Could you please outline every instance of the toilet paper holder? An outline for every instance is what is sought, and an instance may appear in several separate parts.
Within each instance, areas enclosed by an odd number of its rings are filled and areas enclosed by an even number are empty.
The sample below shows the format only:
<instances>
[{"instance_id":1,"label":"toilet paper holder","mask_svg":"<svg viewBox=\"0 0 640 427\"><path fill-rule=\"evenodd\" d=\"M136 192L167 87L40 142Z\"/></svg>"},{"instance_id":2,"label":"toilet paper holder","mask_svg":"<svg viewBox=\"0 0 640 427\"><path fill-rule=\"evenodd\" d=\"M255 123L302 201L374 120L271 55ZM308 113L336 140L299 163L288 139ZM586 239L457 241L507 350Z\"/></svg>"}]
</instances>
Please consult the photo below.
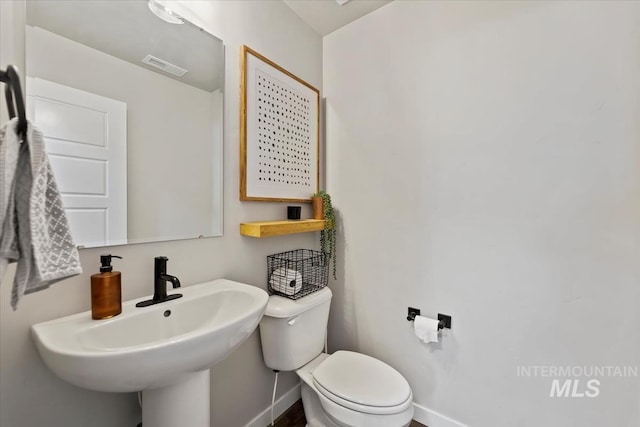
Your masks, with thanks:
<instances>
[{"instance_id":1,"label":"toilet paper holder","mask_svg":"<svg viewBox=\"0 0 640 427\"><path fill-rule=\"evenodd\" d=\"M451 316L438 313L438 330L445 329L443 328L451 329ZM414 321L416 316L421 314L420 309L408 307L407 321Z\"/></svg>"}]
</instances>

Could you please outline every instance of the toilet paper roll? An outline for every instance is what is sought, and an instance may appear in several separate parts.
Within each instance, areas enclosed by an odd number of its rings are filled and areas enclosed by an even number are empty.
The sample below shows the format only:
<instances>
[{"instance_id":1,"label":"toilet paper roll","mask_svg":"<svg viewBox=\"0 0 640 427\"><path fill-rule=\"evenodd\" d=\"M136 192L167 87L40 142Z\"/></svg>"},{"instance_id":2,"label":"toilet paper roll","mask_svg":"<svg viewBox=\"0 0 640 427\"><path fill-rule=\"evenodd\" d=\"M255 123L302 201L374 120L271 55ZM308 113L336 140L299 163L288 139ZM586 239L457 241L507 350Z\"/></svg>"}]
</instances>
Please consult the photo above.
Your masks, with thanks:
<instances>
[{"instance_id":1,"label":"toilet paper roll","mask_svg":"<svg viewBox=\"0 0 640 427\"><path fill-rule=\"evenodd\" d=\"M302 289L303 282L301 273L296 270L281 268L274 270L270 278L270 284L272 289L286 295L294 295Z\"/></svg>"},{"instance_id":2,"label":"toilet paper roll","mask_svg":"<svg viewBox=\"0 0 640 427\"><path fill-rule=\"evenodd\" d=\"M439 321L437 319L433 319L417 315L414 320L414 331L417 338L426 343L434 342L438 342L438 325Z\"/></svg>"}]
</instances>

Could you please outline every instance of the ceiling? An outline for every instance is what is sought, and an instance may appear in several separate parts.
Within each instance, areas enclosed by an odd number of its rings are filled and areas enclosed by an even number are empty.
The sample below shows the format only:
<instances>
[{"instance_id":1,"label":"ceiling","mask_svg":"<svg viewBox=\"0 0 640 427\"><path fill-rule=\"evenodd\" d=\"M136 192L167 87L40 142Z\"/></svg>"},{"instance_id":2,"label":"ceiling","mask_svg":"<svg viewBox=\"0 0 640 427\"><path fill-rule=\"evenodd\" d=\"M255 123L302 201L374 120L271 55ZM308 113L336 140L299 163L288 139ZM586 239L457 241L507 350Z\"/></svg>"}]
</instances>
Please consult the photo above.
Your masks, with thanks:
<instances>
[{"instance_id":1,"label":"ceiling","mask_svg":"<svg viewBox=\"0 0 640 427\"><path fill-rule=\"evenodd\" d=\"M351 0L340 6L335 0L283 0L285 4L291 8L300 18L322 36L324 36L361 17L391 2L391 0Z\"/></svg>"}]
</instances>

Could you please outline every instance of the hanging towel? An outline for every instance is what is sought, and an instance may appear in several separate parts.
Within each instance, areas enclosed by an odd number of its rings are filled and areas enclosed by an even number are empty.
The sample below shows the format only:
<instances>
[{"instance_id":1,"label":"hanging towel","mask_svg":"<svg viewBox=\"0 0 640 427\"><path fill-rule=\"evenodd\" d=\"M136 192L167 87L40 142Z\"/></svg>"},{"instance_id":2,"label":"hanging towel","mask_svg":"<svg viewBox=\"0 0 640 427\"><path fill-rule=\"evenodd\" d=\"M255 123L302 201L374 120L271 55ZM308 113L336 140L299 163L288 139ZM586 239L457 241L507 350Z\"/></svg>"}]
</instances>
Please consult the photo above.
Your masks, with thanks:
<instances>
[{"instance_id":1,"label":"hanging towel","mask_svg":"<svg viewBox=\"0 0 640 427\"><path fill-rule=\"evenodd\" d=\"M14 118L0 129L0 228L3 232L0 236L0 281L4 275L7 263L18 262L12 291L11 304L15 311L19 300L23 295L42 290L59 281L78 274L82 272L79 255L71 235L60 195L45 151L42 133L29 122L25 141L21 143L16 131L18 120Z\"/></svg>"}]
</instances>

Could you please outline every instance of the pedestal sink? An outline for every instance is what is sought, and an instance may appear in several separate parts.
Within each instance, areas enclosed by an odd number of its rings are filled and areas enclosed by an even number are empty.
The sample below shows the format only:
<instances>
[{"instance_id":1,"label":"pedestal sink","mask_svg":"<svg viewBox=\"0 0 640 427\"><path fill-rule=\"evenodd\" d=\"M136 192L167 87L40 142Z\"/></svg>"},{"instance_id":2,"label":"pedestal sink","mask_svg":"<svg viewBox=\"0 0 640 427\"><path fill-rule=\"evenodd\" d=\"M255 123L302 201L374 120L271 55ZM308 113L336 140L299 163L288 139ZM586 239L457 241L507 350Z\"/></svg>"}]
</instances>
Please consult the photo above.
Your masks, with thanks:
<instances>
[{"instance_id":1,"label":"pedestal sink","mask_svg":"<svg viewBox=\"0 0 640 427\"><path fill-rule=\"evenodd\" d=\"M226 357L254 331L263 315L268 299L267 293L256 287L224 279L179 288L182 298L142 308L135 307L136 302L149 298L143 298L123 303L123 311L119 316L105 320L92 320L90 311L32 325L32 334L44 363L59 377L80 387L104 392L123 392L142 391L143 427L209 427L209 367Z\"/></svg>"}]
</instances>

